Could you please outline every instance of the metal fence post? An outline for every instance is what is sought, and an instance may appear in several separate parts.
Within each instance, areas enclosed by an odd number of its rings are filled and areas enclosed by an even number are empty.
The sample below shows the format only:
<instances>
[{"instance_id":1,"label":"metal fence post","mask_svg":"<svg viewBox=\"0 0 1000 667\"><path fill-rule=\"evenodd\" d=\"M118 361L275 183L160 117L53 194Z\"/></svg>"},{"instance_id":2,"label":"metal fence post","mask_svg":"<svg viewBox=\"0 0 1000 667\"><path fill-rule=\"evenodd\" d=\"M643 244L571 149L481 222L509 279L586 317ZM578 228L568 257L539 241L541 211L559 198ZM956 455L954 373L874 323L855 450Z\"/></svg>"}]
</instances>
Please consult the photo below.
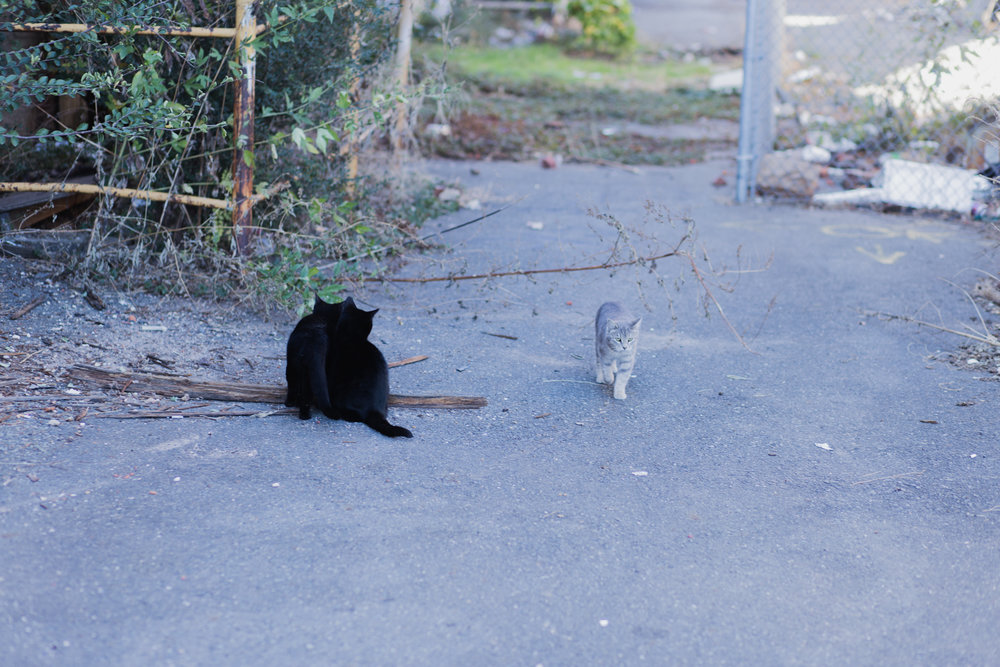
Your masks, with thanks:
<instances>
[{"instance_id":1,"label":"metal fence post","mask_svg":"<svg viewBox=\"0 0 1000 667\"><path fill-rule=\"evenodd\" d=\"M784 44L783 29L785 10L785 0L748 0L747 7L745 41L744 45L737 175L737 187L736 198L738 202L746 202L756 186L756 169L759 158L773 148L775 136L775 106L777 85Z\"/></svg>"}]
</instances>

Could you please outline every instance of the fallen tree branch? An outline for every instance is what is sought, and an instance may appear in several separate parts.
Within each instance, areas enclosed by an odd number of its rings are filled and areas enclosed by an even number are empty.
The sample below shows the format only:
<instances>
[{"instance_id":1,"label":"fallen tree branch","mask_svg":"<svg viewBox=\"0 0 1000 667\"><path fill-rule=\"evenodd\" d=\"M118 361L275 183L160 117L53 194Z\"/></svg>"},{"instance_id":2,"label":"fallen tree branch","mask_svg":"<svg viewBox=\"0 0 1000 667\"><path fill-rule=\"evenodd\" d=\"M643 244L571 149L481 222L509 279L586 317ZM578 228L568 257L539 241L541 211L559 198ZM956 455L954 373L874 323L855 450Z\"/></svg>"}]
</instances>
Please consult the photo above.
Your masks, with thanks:
<instances>
[{"instance_id":1,"label":"fallen tree branch","mask_svg":"<svg viewBox=\"0 0 1000 667\"><path fill-rule=\"evenodd\" d=\"M167 396L187 396L193 399L281 404L285 401L286 389L280 386L239 383L226 383L199 381L177 376L154 374L118 372L83 364L75 364L69 368L67 375L72 379L97 385L104 388L130 392L149 392ZM398 407L456 409L477 409L485 406L487 402L484 397L464 396L414 396L390 394L388 405Z\"/></svg>"},{"instance_id":2,"label":"fallen tree branch","mask_svg":"<svg viewBox=\"0 0 1000 667\"><path fill-rule=\"evenodd\" d=\"M653 256L643 257L612 263L607 262L597 265L578 267L566 267L539 269L531 269L504 271L497 271L480 274L470 274L451 276L437 276L426 278L392 278L384 277L368 278L368 280L379 282L424 283L486 279L515 276L527 276L539 274L560 273L612 269L641 263L650 262L674 256L687 254L674 249L668 252Z\"/></svg>"},{"instance_id":3,"label":"fallen tree branch","mask_svg":"<svg viewBox=\"0 0 1000 667\"><path fill-rule=\"evenodd\" d=\"M167 419L195 417L214 419L225 417L250 416L262 418L277 415L298 415L298 408L282 408L275 410L241 410L219 411L183 411L177 410L165 411L161 410L112 413L96 413L90 416L94 418L129 419Z\"/></svg>"},{"instance_id":4,"label":"fallen tree branch","mask_svg":"<svg viewBox=\"0 0 1000 667\"><path fill-rule=\"evenodd\" d=\"M726 314L721 304L715 296L698 266L693 257L687 255L692 272L706 295L714 306L726 326L737 339L745 350L752 352L753 351L746 342L743 336L739 333Z\"/></svg>"}]
</instances>

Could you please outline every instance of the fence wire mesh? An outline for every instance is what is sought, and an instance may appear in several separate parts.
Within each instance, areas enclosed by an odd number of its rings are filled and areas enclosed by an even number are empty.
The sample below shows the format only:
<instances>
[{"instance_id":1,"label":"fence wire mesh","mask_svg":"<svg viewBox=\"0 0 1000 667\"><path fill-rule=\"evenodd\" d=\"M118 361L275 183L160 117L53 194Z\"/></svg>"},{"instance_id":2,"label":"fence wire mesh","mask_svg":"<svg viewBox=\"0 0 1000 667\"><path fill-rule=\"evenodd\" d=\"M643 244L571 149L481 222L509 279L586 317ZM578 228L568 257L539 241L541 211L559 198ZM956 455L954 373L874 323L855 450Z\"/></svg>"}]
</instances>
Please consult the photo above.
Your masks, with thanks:
<instances>
[{"instance_id":1,"label":"fence wire mesh","mask_svg":"<svg viewBox=\"0 0 1000 667\"><path fill-rule=\"evenodd\" d=\"M749 0L747 40L744 53L744 103L741 115L741 156L747 177L741 184L743 196L755 189L762 194L808 198L819 205L860 204L940 210L994 219L1000 210L995 179L1000 168L1000 40L998 0L972 2L960 0L843 0L833 3L810 0Z\"/></svg>"}]
</instances>

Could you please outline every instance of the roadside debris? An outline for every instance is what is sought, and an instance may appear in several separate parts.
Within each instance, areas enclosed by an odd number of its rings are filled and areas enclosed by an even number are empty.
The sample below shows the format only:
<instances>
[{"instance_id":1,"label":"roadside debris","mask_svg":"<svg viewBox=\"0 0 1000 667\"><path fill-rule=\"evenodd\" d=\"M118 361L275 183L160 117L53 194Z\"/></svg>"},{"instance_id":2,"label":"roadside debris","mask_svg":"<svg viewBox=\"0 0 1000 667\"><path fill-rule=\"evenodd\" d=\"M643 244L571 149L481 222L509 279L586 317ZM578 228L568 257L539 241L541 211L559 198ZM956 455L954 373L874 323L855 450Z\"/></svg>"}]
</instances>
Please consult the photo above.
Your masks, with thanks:
<instances>
[{"instance_id":1,"label":"roadside debris","mask_svg":"<svg viewBox=\"0 0 1000 667\"><path fill-rule=\"evenodd\" d=\"M1000 183L992 174L993 164L979 171L919 161L921 142L914 142L912 150L902 153L889 153L874 157L859 149L852 151L836 151L814 144L795 149L773 152L762 157L758 163L757 186L759 194L810 200L812 204L823 207L860 206L893 206L951 213L982 219L1000 219Z\"/></svg>"},{"instance_id":2,"label":"roadside debris","mask_svg":"<svg viewBox=\"0 0 1000 667\"><path fill-rule=\"evenodd\" d=\"M540 163L543 169L554 169L559 167L562 163L563 159L561 155L546 154L541 159Z\"/></svg>"}]
</instances>

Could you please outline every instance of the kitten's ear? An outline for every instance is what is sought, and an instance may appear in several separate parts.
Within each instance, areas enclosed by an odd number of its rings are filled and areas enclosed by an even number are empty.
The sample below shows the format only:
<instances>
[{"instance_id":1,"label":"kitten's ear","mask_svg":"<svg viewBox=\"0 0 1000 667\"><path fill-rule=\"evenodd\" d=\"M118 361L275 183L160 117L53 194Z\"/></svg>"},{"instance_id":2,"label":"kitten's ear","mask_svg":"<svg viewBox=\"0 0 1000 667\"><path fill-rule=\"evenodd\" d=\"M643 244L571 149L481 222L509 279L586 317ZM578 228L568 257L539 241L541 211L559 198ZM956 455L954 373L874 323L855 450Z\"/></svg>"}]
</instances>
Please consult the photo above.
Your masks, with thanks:
<instances>
[{"instance_id":1,"label":"kitten's ear","mask_svg":"<svg viewBox=\"0 0 1000 667\"><path fill-rule=\"evenodd\" d=\"M642 317L640 317L636 319L630 324L630 329L635 330L640 324L642 320Z\"/></svg>"}]
</instances>

